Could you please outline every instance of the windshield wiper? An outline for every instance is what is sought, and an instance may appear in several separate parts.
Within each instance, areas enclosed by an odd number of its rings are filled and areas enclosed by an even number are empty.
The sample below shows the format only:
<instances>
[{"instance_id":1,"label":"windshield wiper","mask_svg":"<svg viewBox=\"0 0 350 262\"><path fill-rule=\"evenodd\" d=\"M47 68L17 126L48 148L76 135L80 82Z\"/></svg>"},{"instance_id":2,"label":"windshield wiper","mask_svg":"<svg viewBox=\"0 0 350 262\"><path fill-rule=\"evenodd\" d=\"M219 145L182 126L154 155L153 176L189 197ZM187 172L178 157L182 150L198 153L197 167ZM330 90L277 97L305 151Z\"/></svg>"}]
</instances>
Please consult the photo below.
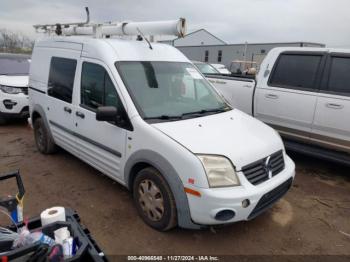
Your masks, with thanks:
<instances>
[{"instance_id":1,"label":"windshield wiper","mask_svg":"<svg viewBox=\"0 0 350 262\"><path fill-rule=\"evenodd\" d=\"M143 119L148 120L152 120L156 119L163 120L175 120L180 119L183 117L181 116L177 116L163 115L159 115L161 116L146 117Z\"/></svg>"},{"instance_id":2,"label":"windshield wiper","mask_svg":"<svg viewBox=\"0 0 350 262\"><path fill-rule=\"evenodd\" d=\"M220 108L212 109L205 109L197 111L192 112L184 113L181 115L164 115L149 117L145 117L144 120L177 120L182 119L186 116L194 115L198 116L202 116L207 114L214 113L226 112L226 111L230 110L230 107L226 107L228 106Z\"/></svg>"},{"instance_id":3,"label":"windshield wiper","mask_svg":"<svg viewBox=\"0 0 350 262\"><path fill-rule=\"evenodd\" d=\"M197 111L185 113L182 114L182 118L183 116L194 115L204 115L210 113L216 113L225 112L229 110L231 108L227 107L221 107L223 108L209 109L205 109Z\"/></svg>"}]
</instances>

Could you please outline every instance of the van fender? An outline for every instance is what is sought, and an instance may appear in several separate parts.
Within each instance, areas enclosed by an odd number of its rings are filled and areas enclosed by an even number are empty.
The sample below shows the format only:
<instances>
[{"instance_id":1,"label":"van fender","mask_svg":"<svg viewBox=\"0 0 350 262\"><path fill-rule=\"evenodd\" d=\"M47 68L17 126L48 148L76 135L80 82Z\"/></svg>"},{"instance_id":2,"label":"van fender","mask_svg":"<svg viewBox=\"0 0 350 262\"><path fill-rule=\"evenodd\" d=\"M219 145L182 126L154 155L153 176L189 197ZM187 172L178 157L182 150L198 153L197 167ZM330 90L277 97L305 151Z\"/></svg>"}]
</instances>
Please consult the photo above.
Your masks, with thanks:
<instances>
[{"instance_id":1,"label":"van fender","mask_svg":"<svg viewBox=\"0 0 350 262\"><path fill-rule=\"evenodd\" d=\"M48 131L49 135L53 141L54 141L49 124L48 120L47 120L44 108L40 105L39 104L35 104L33 107L31 115L31 118L33 122L33 116L34 112L38 113L41 117L43 120L45 126ZM34 122L31 124L34 125Z\"/></svg>"},{"instance_id":2,"label":"van fender","mask_svg":"<svg viewBox=\"0 0 350 262\"><path fill-rule=\"evenodd\" d=\"M154 151L150 150L141 150L132 154L127 161L125 165L124 172L124 178L127 186L131 191L132 187L133 176L131 178L131 171L134 165L138 163L146 163L151 166L155 168L160 172L167 182L170 187L175 199L177 209L178 225L183 228L194 229L200 229L201 226L193 223L191 219L190 210L186 193L185 193L183 184L178 174L174 168L169 162L169 161L162 156L158 153Z\"/></svg>"}]
</instances>

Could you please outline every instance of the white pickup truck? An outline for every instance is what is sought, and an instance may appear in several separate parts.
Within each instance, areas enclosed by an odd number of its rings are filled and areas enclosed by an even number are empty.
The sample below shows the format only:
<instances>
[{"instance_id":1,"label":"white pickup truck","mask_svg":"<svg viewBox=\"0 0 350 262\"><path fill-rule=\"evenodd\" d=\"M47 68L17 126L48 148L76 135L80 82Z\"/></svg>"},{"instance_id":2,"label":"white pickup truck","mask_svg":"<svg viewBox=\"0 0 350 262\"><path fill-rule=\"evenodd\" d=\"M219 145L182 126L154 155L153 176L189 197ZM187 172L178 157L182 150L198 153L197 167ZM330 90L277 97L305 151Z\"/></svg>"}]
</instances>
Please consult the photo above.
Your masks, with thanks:
<instances>
[{"instance_id":1,"label":"white pickup truck","mask_svg":"<svg viewBox=\"0 0 350 262\"><path fill-rule=\"evenodd\" d=\"M206 75L208 79L222 94L231 105L259 119L275 128L284 138L285 144L289 149L347 164L350 164L350 73L350 51L324 48L274 48L267 56L261 65L260 71L255 80L246 78L239 78L227 76Z\"/></svg>"}]
</instances>

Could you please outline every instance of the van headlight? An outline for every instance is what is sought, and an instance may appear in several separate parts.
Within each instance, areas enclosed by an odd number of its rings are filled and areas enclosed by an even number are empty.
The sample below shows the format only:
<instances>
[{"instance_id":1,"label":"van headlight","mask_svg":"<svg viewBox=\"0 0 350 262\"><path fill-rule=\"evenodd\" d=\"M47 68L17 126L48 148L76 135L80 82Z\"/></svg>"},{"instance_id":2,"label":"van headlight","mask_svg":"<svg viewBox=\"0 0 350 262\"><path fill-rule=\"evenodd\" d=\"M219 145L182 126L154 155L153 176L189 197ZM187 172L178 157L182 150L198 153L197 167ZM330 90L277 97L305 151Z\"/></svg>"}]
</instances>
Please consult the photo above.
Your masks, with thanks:
<instances>
[{"instance_id":1,"label":"van headlight","mask_svg":"<svg viewBox=\"0 0 350 262\"><path fill-rule=\"evenodd\" d=\"M0 85L0 90L5 93L12 94L18 94L23 92L21 88L8 86L4 85Z\"/></svg>"},{"instance_id":2,"label":"van headlight","mask_svg":"<svg viewBox=\"0 0 350 262\"><path fill-rule=\"evenodd\" d=\"M238 177L232 164L230 160L225 157L221 156L207 155L197 155L202 163L206 173L210 187L228 187L241 185L240 184Z\"/></svg>"}]
</instances>

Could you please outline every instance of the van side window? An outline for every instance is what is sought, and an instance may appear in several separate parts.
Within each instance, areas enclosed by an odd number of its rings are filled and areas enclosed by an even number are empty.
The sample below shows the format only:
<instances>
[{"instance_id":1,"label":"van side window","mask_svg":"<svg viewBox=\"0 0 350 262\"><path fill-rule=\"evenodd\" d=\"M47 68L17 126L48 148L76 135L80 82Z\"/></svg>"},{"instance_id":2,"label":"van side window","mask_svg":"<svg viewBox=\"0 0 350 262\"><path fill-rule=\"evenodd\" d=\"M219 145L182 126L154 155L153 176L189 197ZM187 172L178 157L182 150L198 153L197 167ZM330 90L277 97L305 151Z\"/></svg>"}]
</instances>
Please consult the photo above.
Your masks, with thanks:
<instances>
[{"instance_id":1,"label":"van side window","mask_svg":"<svg viewBox=\"0 0 350 262\"><path fill-rule=\"evenodd\" d=\"M82 67L81 84L81 104L95 111L99 106L114 106L118 109L120 109L121 104L116 90L106 70L102 66L92 63L84 62Z\"/></svg>"},{"instance_id":2,"label":"van side window","mask_svg":"<svg viewBox=\"0 0 350 262\"><path fill-rule=\"evenodd\" d=\"M339 93L343 93L350 94L350 58L348 57L332 57L331 61L331 65L328 83L328 87L329 91Z\"/></svg>"},{"instance_id":3,"label":"van side window","mask_svg":"<svg viewBox=\"0 0 350 262\"><path fill-rule=\"evenodd\" d=\"M70 103L72 102L72 95L77 61L73 59L62 58L56 57L52 57L50 65L50 68L48 84L48 95L64 101Z\"/></svg>"},{"instance_id":4,"label":"van side window","mask_svg":"<svg viewBox=\"0 0 350 262\"><path fill-rule=\"evenodd\" d=\"M316 77L317 72L323 55L316 55L294 54L282 54L278 59L269 81L269 85L272 86L287 88L304 89L316 89L315 83Z\"/></svg>"}]
</instances>

